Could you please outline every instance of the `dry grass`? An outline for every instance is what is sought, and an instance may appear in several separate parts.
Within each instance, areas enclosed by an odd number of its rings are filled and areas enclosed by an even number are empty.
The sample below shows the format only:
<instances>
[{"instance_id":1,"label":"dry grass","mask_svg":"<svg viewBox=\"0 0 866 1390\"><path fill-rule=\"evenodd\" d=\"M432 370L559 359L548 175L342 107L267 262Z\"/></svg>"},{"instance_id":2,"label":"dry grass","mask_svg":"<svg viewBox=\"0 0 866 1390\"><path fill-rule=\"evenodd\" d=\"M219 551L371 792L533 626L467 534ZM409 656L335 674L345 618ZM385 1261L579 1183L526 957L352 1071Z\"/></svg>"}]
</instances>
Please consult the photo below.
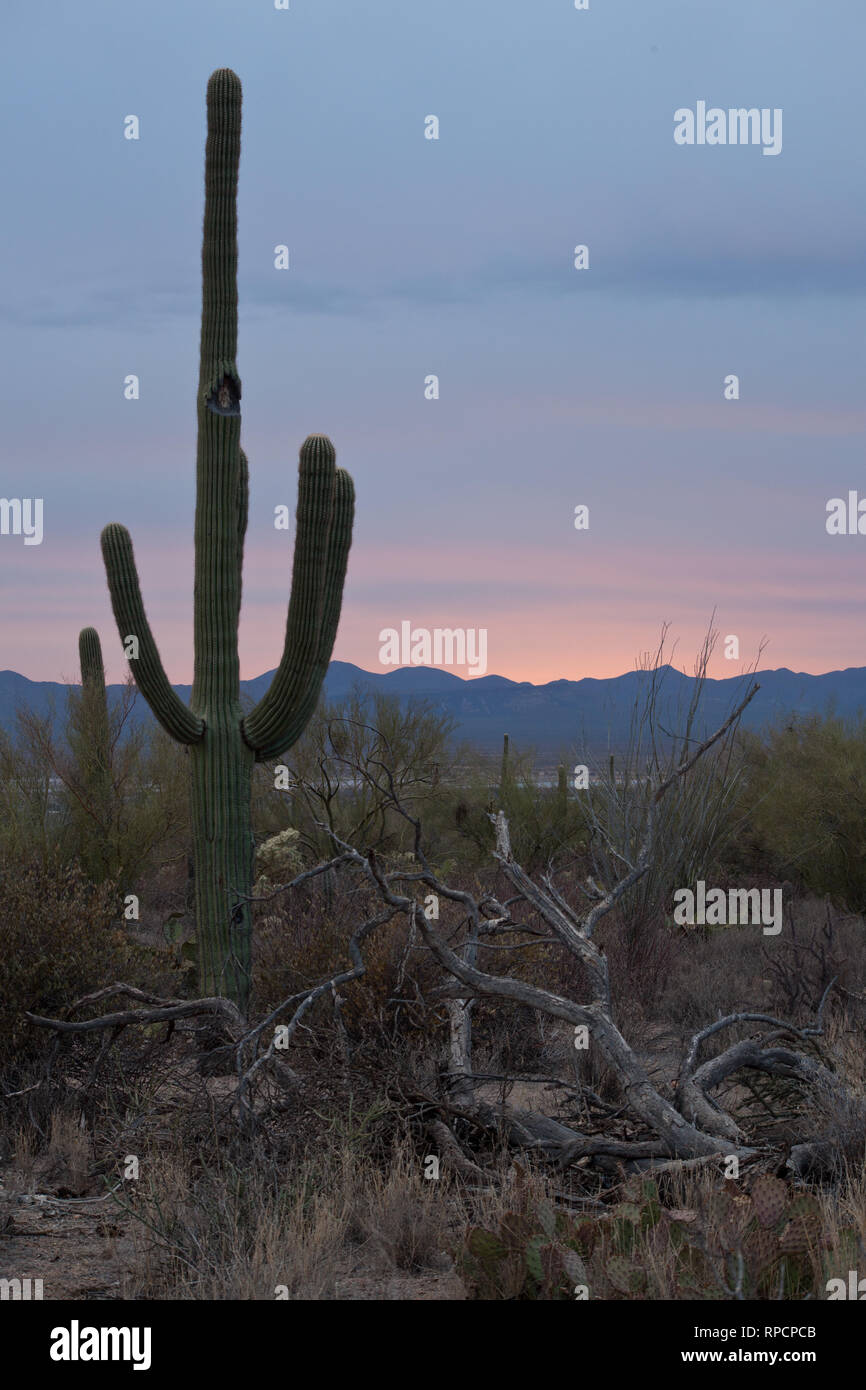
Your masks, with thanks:
<instances>
[{"instance_id":1,"label":"dry grass","mask_svg":"<svg viewBox=\"0 0 866 1390\"><path fill-rule=\"evenodd\" d=\"M135 1286L138 1297L207 1300L331 1300L338 1297L338 1282L353 1274L380 1275L442 1271L451 1265L447 1253L455 1232L454 1195L447 1180L425 1181L420 1160L402 1145L384 1172L349 1145L300 1166L288 1177L265 1162L242 1170L229 1164L192 1174L183 1152L159 1153L142 1165L144 1176L127 1208L138 1227Z\"/></svg>"},{"instance_id":2,"label":"dry grass","mask_svg":"<svg viewBox=\"0 0 866 1390\"><path fill-rule=\"evenodd\" d=\"M132 1279L135 1296L163 1299L227 1300L273 1300L284 1285L290 1298L325 1299L332 1298L346 1221L338 1203L309 1188L309 1174L301 1174L293 1191L275 1190L259 1172L244 1174L228 1169L192 1174L182 1154L157 1152L144 1166L144 1176L128 1205L135 1224L136 1265Z\"/></svg>"},{"instance_id":3,"label":"dry grass","mask_svg":"<svg viewBox=\"0 0 866 1390\"><path fill-rule=\"evenodd\" d=\"M425 1179L419 1158L404 1145L397 1149L388 1172L363 1170L359 1175L357 1159L345 1175L345 1187L350 1214L350 1228L361 1240L377 1266L384 1272L401 1271L413 1272L441 1268L450 1235L449 1199L458 1200L446 1181Z\"/></svg>"},{"instance_id":4,"label":"dry grass","mask_svg":"<svg viewBox=\"0 0 866 1390\"><path fill-rule=\"evenodd\" d=\"M32 1130L19 1127L12 1135L11 1151L12 1157L8 1181L10 1190L20 1193L50 1190L61 1195L78 1196L91 1189L94 1158L93 1141L84 1116L80 1112L56 1108L51 1113L46 1145L38 1146Z\"/></svg>"}]
</instances>

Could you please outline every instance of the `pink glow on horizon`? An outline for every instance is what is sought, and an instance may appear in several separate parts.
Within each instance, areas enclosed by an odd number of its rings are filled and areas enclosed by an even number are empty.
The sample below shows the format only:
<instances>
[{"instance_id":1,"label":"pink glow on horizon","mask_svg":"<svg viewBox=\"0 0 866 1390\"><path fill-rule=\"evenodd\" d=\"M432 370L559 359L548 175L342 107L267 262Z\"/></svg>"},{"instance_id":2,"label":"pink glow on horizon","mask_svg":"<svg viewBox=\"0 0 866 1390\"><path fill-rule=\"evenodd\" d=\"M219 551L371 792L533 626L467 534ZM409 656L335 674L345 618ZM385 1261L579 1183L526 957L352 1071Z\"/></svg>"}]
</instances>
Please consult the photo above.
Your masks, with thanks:
<instances>
[{"instance_id":1,"label":"pink glow on horizon","mask_svg":"<svg viewBox=\"0 0 866 1390\"><path fill-rule=\"evenodd\" d=\"M801 556L697 547L643 553L609 544L582 555L569 548L523 547L516 557L492 541L469 552L459 546L422 550L408 543L353 549L343 615L334 656L371 671L391 670L379 664L379 631L408 619L414 627L487 628L487 673L538 683L557 679L608 678L633 668L639 653L656 648L662 622L670 621L674 664L690 671L714 607L720 637L736 632L740 640L740 661L724 660L720 643L710 673L717 678L735 674L755 658L761 638L770 639L760 664L764 668L784 667L814 673L866 664L860 597L866 590L866 563L845 546ZM102 575L78 546L53 544L32 567L32 583L19 589L16 611L6 617L0 666L39 680L77 678L77 630L92 623L101 632L109 681L122 679L125 672ZM192 559L172 544L140 544L137 551L148 614L171 680L188 683L192 677ZM242 676L247 679L274 667L279 660L286 613L285 600L288 572L265 553L248 559L240 638ZM465 581L466 599L436 598L437 584L452 592ZM424 600L399 595L410 582L424 591ZM380 595L393 587L396 598L386 603Z\"/></svg>"}]
</instances>

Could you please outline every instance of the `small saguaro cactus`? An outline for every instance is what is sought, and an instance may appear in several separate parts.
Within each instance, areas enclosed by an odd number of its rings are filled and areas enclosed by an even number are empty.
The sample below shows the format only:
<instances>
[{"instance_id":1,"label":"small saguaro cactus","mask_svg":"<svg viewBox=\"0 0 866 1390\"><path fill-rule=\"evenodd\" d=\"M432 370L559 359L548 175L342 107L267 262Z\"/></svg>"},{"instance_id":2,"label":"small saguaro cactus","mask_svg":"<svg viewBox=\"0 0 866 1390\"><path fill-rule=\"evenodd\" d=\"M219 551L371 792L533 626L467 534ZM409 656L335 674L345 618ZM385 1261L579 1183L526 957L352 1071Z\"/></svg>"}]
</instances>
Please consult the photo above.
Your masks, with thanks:
<instances>
[{"instance_id":1,"label":"small saguaro cactus","mask_svg":"<svg viewBox=\"0 0 866 1390\"><path fill-rule=\"evenodd\" d=\"M327 436L309 435L300 451L298 504L291 593L283 651L271 688L246 717L240 707L238 636L243 546L248 513L248 464L240 443L241 384L237 369L237 181L240 151L241 84L233 70L216 70L208 81L203 248L203 297L198 398L197 489L195 525L194 678L189 708L168 682L143 606L129 532L122 526L110 523L102 533L102 547L114 615L137 684L161 725L190 751L193 852L200 988L204 995L224 994L246 1012L250 988L252 949L249 897L254 873L254 840L251 825L251 781L254 762L276 758L296 743L315 708L330 659L339 619L354 511L354 488L349 474L335 467L335 451Z\"/></svg>"},{"instance_id":2,"label":"small saguaro cactus","mask_svg":"<svg viewBox=\"0 0 866 1390\"><path fill-rule=\"evenodd\" d=\"M84 811L86 833L82 842L81 855L86 871L99 881L111 870L114 832L112 804L111 738L103 660L99 635L93 627L81 629L79 636L79 654L81 677L81 695L70 703L69 739L75 766L75 776L79 789L72 797L73 817L79 819Z\"/></svg>"},{"instance_id":3,"label":"small saguaro cactus","mask_svg":"<svg viewBox=\"0 0 866 1390\"><path fill-rule=\"evenodd\" d=\"M97 778L108 771L110 737L107 699L101 643L97 631L90 626L81 630L79 636L79 653L82 687L82 699L87 718L87 726L90 736L89 740L88 759L90 766L81 770Z\"/></svg>"},{"instance_id":4,"label":"small saguaro cactus","mask_svg":"<svg viewBox=\"0 0 866 1390\"><path fill-rule=\"evenodd\" d=\"M557 813L560 820L564 820L567 815L568 809L568 800L567 773L564 764L558 765L557 796Z\"/></svg>"},{"instance_id":5,"label":"small saguaro cactus","mask_svg":"<svg viewBox=\"0 0 866 1390\"><path fill-rule=\"evenodd\" d=\"M501 764L500 784L499 791L500 799L504 801L511 787L512 780L510 764L510 743L509 736L506 732L503 737L503 748Z\"/></svg>"},{"instance_id":6,"label":"small saguaro cactus","mask_svg":"<svg viewBox=\"0 0 866 1390\"><path fill-rule=\"evenodd\" d=\"M104 668L100 641L98 633L94 628L88 627L81 630L79 634L79 657L83 686L97 686L101 684L104 693Z\"/></svg>"}]
</instances>

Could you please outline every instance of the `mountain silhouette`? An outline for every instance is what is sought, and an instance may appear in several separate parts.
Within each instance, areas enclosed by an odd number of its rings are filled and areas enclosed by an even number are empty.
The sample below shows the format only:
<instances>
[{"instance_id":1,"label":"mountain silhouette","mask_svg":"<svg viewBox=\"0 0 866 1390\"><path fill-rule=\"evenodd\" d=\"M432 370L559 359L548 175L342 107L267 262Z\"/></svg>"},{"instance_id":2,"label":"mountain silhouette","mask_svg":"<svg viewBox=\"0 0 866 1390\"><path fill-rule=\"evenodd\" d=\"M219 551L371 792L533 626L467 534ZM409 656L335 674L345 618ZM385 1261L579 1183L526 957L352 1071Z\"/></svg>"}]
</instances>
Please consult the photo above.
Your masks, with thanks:
<instances>
[{"instance_id":1,"label":"mountain silhouette","mask_svg":"<svg viewBox=\"0 0 866 1390\"><path fill-rule=\"evenodd\" d=\"M504 731L518 748L534 748L540 757L552 758L583 749L599 755L625 746L634 704L650 678L645 672L631 672L607 679L557 680L538 685L493 674L466 680L446 670L424 667L401 668L382 673L366 671L348 662L332 661L325 680L324 694L330 701L343 697L355 686L395 694L401 701L422 696L457 722L456 736L489 753L500 749ZM866 710L866 668L853 668L816 675L781 669L759 672L755 677L761 688L745 712L742 727L757 728L798 715L834 713L842 717L854 717ZM18 706L52 718L56 732L61 728L66 708L66 686L58 682L35 682L11 670L0 672L0 727L12 731ZM723 680L706 680L697 735L713 732L746 689L746 678L738 674ZM678 709L685 710L694 688L694 677L664 666L659 715L663 727L674 727ZM273 679L272 671L241 683L242 695L257 701ZM142 698L137 699L131 722L148 724L153 719ZM110 705L118 699L122 686L108 686ZM181 698L189 701L191 686L174 686Z\"/></svg>"}]
</instances>

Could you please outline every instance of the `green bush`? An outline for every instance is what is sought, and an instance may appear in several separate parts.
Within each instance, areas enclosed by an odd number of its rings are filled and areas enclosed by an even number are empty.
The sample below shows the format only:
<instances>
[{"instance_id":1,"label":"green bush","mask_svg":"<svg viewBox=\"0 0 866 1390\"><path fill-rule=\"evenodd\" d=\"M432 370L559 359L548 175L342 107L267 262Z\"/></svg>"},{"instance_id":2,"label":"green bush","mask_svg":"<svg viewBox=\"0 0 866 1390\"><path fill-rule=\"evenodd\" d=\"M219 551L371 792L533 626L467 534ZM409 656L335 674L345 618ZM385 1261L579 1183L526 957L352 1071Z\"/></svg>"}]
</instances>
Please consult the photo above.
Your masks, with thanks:
<instances>
[{"instance_id":1,"label":"green bush","mask_svg":"<svg viewBox=\"0 0 866 1390\"><path fill-rule=\"evenodd\" d=\"M110 714L106 762L95 778L91 767L94 708L77 688L70 686L62 737L54 734L52 719L19 709L14 736L0 732L0 857L4 863L28 864L78 861L92 882L114 879L129 893L160 864L177 856L188 842L188 763L185 755L160 728L128 727L136 695L131 684Z\"/></svg>"},{"instance_id":2,"label":"green bush","mask_svg":"<svg viewBox=\"0 0 866 1390\"><path fill-rule=\"evenodd\" d=\"M854 912L866 911L866 719L847 721L831 715L790 720L761 736L747 735L742 739L747 771L740 790L740 800L747 827L740 854L752 861L746 868L757 868L777 878L797 880L807 891L828 895Z\"/></svg>"},{"instance_id":3,"label":"green bush","mask_svg":"<svg viewBox=\"0 0 866 1390\"><path fill-rule=\"evenodd\" d=\"M575 853L585 848L586 839L583 814L577 796L569 787L565 765L559 766L557 786L540 785L537 764L532 754L526 750L516 751L506 734L501 764L494 772L489 762L478 756L464 763L462 785L451 792L450 806L459 839L454 847L461 867L478 871L491 866L496 837L490 814L502 810L508 822L511 847L515 859L530 874L546 871L551 863L566 853Z\"/></svg>"}]
</instances>

